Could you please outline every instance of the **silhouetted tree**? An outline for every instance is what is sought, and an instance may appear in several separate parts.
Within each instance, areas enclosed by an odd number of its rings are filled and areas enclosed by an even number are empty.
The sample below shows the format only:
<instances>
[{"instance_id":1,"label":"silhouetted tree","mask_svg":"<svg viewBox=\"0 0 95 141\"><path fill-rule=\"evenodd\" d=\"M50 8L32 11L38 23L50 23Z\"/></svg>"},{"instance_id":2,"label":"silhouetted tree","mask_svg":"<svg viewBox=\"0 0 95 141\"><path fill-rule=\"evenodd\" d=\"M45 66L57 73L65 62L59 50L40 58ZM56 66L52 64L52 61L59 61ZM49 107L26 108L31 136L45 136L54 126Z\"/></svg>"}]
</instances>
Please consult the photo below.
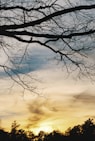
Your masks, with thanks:
<instances>
[{"instance_id":1,"label":"silhouetted tree","mask_svg":"<svg viewBox=\"0 0 95 141\"><path fill-rule=\"evenodd\" d=\"M5 141L11 141L9 139L9 135L7 131L6 133L3 129L0 129L0 140Z\"/></svg>"},{"instance_id":2,"label":"silhouetted tree","mask_svg":"<svg viewBox=\"0 0 95 141\"><path fill-rule=\"evenodd\" d=\"M29 141L29 139L26 132L24 131L26 130L20 129L17 128L20 126L15 120L12 124L11 128L10 137L11 141Z\"/></svg>"},{"instance_id":3,"label":"silhouetted tree","mask_svg":"<svg viewBox=\"0 0 95 141\"><path fill-rule=\"evenodd\" d=\"M87 120L81 125L74 126L73 128L69 128L66 132L66 136L68 136L71 140L76 141L85 141L83 140L89 141L90 138L92 141L94 141L95 137L95 125L93 121L93 119L89 119Z\"/></svg>"},{"instance_id":4,"label":"silhouetted tree","mask_svg":"<svg viewBox=\"0 0 95 141\"><path fill-rule=\"evenodd\" d=\"M47 135L46 136L44 140L45 141L60 141L58 140L63 141L63 134L58 131L53 131L53 132Z\"/></svg>"},{"instance_id":5,"label":"silhouetted tree","mask_svg":"<svg viewBox=\"0 0 95 141\"><path fill-rule=\"evenodd\" d=\"M44 141L45 136L45 132L44 131L40 131L38 135L38 141Z\"/></svg>"},{"instance_id":6,"label":"silhouetted tree","mask_svg":"<svg viewBox=\"0 0 95 141\"><path fill-rule=\"evenodd\" d=\"M35 134L31 131L27 131L27 136L29 140L30 141L34 140L32 141L34 141L35 137L36 138Z\"/></svg>"},{"instance_id":7,"label":"silhouetted tree","mask_svg":"<svg viewBox=\"0 0 95 141\"><path fill-rule=\"evenodd\" d=\"M19 124L15 121L14 121L11 126L11 132L12 134L16 134L17 132L17 130L20 125L21 124Z\"/></svg>"},{"instance_id":8,"label":"silhouetted tree","mask_svg":"<svg viewBox=\"0 0 95 141\"><path fill-rule=\"evenodd\" d=\"M82 133L85 139L88 140L91 138L91 140L94 140L95 138L95 125L93 121L93 119L88 119L87 122L86 120L82 126Z\"/></svg>"},{"instance_id":9,"label":"silhouetted tree","mask_svg":"<svg viewBox=\"0 0 95 141\"><path fill-rule=\"evenodd\" d=\"M66 133L67 135L74 136L78 136L82 133L81 130L81 126L79 125L75 126L73 128L69 128L67 132Z\"/></svg>"},{"instance_id":10,"label":"silhouetted tree","mask_svg":"<svg viewBox=\"0 0 95 141\"><path fill-rule=\"evenodd\" d=\"M11 132L7 132L2 129L0 129L0 141L2 140L3 141L87 141L92 140L90 141L95 141L95 122L94 124L93 119L89 119L87 120L81 125L77 125L72 128L68 128L68 129L64 134L59 131L55 131L55 130L50 133L45 133L44 131L40 131L37 136L33 132L29 131L26 131L22 129L18 129L19 125L15 120L12 124L12 127Z\"/></svg>"}]
</instances>

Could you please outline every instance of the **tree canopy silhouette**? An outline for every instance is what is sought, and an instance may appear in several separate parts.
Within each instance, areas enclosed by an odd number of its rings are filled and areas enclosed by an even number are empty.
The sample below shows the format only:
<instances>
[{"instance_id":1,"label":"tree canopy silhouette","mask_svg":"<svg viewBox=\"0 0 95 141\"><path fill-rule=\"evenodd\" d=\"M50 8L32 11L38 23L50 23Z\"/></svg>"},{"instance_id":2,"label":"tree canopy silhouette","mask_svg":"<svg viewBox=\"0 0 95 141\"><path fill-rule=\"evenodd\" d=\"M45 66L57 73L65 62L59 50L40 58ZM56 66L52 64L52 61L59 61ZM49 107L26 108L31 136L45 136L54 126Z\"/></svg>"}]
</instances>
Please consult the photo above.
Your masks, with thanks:
<instances>
[{"instance_id":1,"label":"tree canopy silhouette","mask_svg":"<svg viewBox=\"0 0 95 141\"><path fill-rule=\"evenodd\" d=\"M89 141L90 138L92 140L90 141L94 141L95 139L95 122L94 124L93 119L90 119L86 120L83 124L79 125L75 125L74 127L70 128L64 133L63 133L59 131L55 131L55 130L49 133L45 133L44 131L41 131L37 134L39 135L35 135L32 131L26 131L22 129L19 129L18 126L17 122L15 121L12 123L11 130L10 132L7 132L2 129L0 129L0 139L2 139L2 141L60 141L58 140L63 141L71 141L69 140L78 141L85 141L83 140Z\"/></svg>"},{"instance_id":2,"label":"tree canopy silhouette","mask_svg":"<svg viewBox=\"0 0 95 141\"><path fill-rule=\"evenodd\" d=\"M15 56L17 57L18 52L21 48L22 50L22 54L20 57L20 61L18 61L18 66L20 66L23 59L27 53L28 51L28 45L32 44L31 45L31 47L34 45L38 46L42 46L49 49L50 50L55 53L56 56L55 59L62 61L64 66L69 74L72 71L77 71L79 75L85 75L88 77L93 78L94 74L94 62L93 57L95 45L95 10L95 6L94 2L83 0L83 2L79 1L79 3L75 2L74 3L69 0L64 1L58 0L23 0L17 1L19 0L1 0L0 3L0 47L3 52L7 57L9 61L9 64L4 63L0 65L9 76L17 83L25 88L27 88L33 90L24 80L23 81L18 72L23 73L17 69L12 69L14 68L12 67L17 68L17 66L12 59L11 53L10 52L16 51ZM13 74L17 76L17 79L14 78ZM24 49L24 43L26 47ZM12 46L16 45L14 48ZM15 44L19 43L19 45Z\"/></svg>"}]
</instances>

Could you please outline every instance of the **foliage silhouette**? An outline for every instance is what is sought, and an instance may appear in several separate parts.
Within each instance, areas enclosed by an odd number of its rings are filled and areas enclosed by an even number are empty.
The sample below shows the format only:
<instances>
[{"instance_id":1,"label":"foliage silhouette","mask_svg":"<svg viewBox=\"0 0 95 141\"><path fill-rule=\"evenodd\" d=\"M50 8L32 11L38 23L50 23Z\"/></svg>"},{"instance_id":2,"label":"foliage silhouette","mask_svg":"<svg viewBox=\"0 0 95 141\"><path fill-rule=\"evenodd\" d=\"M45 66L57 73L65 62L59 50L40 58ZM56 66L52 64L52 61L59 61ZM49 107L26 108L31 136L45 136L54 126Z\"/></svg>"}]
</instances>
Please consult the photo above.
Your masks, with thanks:
<instances>
[{"instance_id":1,"label":"foliage silhouette","mask_svg":"<svg viewBox=\"0 0 95 141\"><path fill-rule=\"evenodd\" d=\"M81 125L77 125L72 128L68 128L68 130L64 133L59 132L61 131L55 131L55 130L50 133L46 133L43 131L41 131L37 134L39 135L35 135L32 131L26 131L22 129L18 129L18 124L15 122L12 123L11 131L9 132L4 131L4 129L0 129L0 141L2 138L2 141L89 141L90 138L91 141L95 141L95 122L94 124L93 119L89 119L87 120Z\"/></svg>"}]
</instances>

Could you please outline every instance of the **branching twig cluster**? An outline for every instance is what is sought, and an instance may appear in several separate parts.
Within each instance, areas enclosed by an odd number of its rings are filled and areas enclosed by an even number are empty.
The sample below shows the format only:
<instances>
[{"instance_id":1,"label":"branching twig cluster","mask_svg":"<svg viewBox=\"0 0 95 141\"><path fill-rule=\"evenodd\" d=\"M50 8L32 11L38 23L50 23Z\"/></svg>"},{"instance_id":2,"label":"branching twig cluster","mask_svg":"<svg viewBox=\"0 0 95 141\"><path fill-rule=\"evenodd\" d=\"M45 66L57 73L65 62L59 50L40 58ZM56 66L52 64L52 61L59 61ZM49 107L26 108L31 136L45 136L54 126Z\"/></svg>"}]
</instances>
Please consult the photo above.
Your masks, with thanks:
<instances>
[{"instance_id":1,"label":"branching twig cluster","mask_svg":"<svg viewBox=\"0 0 95 141\"><path fill-rule=\"evenodd\" d=\"M91 57L90 51L94 50L95 42L94 43L95 33L95 4L78 5L74 5L68 0L69 6L70 7L64 7L59 1L59 0L44 1L42 0L38 1L34 0L34 2L30 1L24 1L21 3L16 0L13 1L3 2L0 3L0 13L1 11L0 19L1 23L0 24L0 36L5 37L3 38L9 37L10 39L14 39L18 41L23 43L34 44L38 44L39 46L43 46L49 49L55 53L55 54L59 54L57 60L60 56L60 60L63 61L64 65L67 69L68 70L69 66L71 70L74 70L70 66L71 63L73 68L78 69L81 73L85 72L88 74L90 74L93 65L89 63L89 57ZM19 84L23 86L24 88L28 88L28 85L23 82L20 78L18 74L17 76L19 80ZM5 72L14 80L14 79L6 70L6 66L1 66L3 67ZM24 53L23 57L25 55L25 51Z\"/></svg>"}]
</instances>

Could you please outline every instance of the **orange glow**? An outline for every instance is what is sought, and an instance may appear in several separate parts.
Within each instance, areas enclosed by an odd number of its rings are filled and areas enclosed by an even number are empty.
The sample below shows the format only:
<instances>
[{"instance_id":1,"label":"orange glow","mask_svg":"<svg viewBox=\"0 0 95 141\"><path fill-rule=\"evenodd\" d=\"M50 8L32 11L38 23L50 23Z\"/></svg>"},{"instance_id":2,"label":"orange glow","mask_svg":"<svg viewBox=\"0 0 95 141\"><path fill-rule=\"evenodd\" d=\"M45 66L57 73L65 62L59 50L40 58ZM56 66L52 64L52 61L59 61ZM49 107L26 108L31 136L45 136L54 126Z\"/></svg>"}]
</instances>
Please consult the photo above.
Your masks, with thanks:
<instances>
[{"instance_id":1,"label":"orange glow","mask_svg":"<svg viewBox=\"0 0 95 141\"><path fill-rule=\"evenodd\" d=\"M45 124L45 122L40 124L39 123L38 127L33 128L29 129L31 130L36 134L37 134L41 131L43 131L47 133L54 131L53 130L52 126L50 126L52 125L46 122Z\"/></svg>"}]
</instances>

